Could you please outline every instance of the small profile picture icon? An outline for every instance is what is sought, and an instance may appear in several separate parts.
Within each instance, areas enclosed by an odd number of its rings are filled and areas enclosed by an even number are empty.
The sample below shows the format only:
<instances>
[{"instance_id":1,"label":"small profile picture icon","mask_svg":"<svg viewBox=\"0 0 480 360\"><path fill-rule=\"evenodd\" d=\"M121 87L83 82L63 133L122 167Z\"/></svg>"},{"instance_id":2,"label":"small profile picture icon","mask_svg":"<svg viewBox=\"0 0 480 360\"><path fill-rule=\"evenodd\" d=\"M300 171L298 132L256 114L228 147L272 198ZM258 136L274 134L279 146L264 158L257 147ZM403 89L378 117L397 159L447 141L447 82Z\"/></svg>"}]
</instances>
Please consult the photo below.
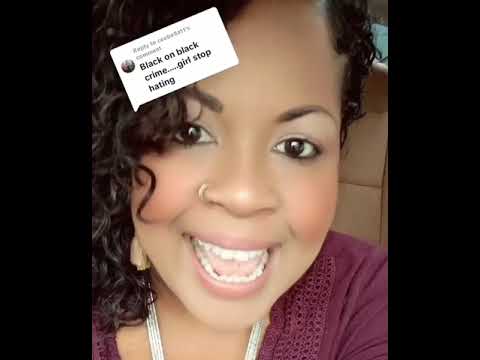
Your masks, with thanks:
<instances>
[{"instance_id":1,"label":"small profile picture icon","mask_svg":"<svg viewBox=\"0 0 480 360\"><path fill-rule=\"evenodd\" d=\"M129 73L133 71L135 67L135 63L131 60L125 60L121 65L122 70L127 73Z\"/></svg>"}]
</instances>

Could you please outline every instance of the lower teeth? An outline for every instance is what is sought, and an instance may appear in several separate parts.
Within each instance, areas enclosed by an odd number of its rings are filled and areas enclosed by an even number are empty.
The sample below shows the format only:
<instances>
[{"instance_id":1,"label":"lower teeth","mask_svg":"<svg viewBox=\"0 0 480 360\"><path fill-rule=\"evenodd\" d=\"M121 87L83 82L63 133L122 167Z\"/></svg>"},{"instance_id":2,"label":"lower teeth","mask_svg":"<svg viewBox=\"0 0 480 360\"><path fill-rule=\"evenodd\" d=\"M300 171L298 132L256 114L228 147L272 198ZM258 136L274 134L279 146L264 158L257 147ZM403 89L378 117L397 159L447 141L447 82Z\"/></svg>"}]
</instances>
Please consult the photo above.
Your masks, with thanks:
<instances>
[{"instance_id":1,"label":"lower teeth","mask_svg":"<svg viewBox=\"0 0 480 360\"><path fill-rule=\"evenodd\" d=\"M266 261L261 261L253 273L248 276L234 276L218 275L205 257L196 246L194 246L196 255L199 259L202 266L209 275L216 280L221 282L228 283L247 283L251 282L255 280L262 275L265 268Z\"/></svg>"}]
</instances>

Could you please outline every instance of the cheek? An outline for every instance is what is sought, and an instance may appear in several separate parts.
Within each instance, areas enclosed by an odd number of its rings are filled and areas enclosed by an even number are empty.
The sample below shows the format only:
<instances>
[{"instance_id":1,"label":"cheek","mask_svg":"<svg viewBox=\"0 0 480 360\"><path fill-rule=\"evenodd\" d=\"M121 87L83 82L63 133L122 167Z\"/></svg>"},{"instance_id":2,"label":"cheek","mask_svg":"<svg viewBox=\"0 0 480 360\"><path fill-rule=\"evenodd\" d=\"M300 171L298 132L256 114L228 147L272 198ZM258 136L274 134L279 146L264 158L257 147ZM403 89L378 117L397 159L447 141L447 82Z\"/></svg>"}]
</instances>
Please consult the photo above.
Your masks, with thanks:
<instances>
[{"instance_id":1,"label":"cheek","mask_svg":"<svg viewBox=\"0 0 480 360\"><path fill-rule=\"evenodd\" d=\"M290 182L289 190L285 195L288 221L291 228L294 233L295 238L305 242L305 245L320 245L323 241L333 221L336 209L338 186L338 170L332 167L328 170L320 172L314 176L297 177Z\"/></svg>"},{"instance_id":2,"label":"cheek","mask_svg":"<svg viewBox=\"0 0 480 360\"><path fill-rule=\"evenodd\" d=\"M142 163L154 172L156 179L156 185L155 190L142 211L142 217L149 221L162 222L170 220L180 214L195 198L198 185L204 177L202 172L198 165L178 154L169 156L146 156L142 159ZM142 199L148 191L150 184L149 176L142 172L141 178L145 185L143 186L136 185L132 192L132 211L136 211Z\"/></svg>"}]
</instances>

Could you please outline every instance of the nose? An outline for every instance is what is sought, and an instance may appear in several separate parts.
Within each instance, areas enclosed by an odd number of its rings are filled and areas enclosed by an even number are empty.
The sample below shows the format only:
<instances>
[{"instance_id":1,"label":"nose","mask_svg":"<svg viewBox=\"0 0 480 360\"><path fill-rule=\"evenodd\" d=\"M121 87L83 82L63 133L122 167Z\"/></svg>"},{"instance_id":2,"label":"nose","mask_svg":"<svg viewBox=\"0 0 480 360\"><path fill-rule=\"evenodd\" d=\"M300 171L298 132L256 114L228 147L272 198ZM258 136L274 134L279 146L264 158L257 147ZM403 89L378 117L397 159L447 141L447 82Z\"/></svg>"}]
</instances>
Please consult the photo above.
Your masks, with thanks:
<instances>
[{"instance_id":1,"label":"nose","mask_svg":"<svg viewBox=\"0 0 480 360\"><path fill-rule=\"evenodd\" d=\"M270 213L276 210L280 203L280 198L276 191L273 183L271 174L267 174L260 162L254 160L238 159L217 163L214 173L208 180L208 187L204 193L204 201L211 206L216 206L222 208L234 217L248 217L256 215L260 213Z\"/></svg>"}]
</instances>

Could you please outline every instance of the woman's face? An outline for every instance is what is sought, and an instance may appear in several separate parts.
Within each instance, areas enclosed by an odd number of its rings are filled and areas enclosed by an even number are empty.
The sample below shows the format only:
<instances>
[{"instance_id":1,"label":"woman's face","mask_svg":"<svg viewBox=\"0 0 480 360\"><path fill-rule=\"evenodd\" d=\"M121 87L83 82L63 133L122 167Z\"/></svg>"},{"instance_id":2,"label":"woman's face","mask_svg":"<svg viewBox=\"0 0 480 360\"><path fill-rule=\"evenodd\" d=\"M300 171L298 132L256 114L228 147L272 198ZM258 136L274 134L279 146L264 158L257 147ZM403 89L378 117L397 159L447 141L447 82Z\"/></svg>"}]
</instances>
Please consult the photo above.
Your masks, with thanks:
<instances>
[{"instance_id":1,"label":"woman's face","mask_svg":"<svg viewBox=\"0 0 480 360\"><path fill-rule=\"evenodd\" d=\"M338 176L341 80L344 63L335 53L330 42L325 18L316 14L308 1L260 2L254 3L227 28L240 61L239 65L198 83L198 88L223 103L223 110L218 112L205 106L190 131L197 142L188 147L178 144L162 155L146 154L141 161L154 172L157 180L156 189L142 213L145 223L134 217L135 230L141 244L164 283L192 315L206 324L219 329L244 329L267 314L274 302L303 275L318 254L333 220L336 206ZM200 264L193 245L197 240L223 247L216 255L202 246L200 251L215 270L215 274L240 274L247 276L267 259L265 271L253 283L235 284L213 279ZM240 256L237 260L219 259L217 255L229 249L259 250L258 256L243 263ZM145 186L134 185L131 210L134 214L149 185L147 176ZM193 119L200 113L200 103L194 99L188 99L189 117ZM203 201L199 199L198 189L204 183L208 184Z\"/></svg>"}]
</instances>

